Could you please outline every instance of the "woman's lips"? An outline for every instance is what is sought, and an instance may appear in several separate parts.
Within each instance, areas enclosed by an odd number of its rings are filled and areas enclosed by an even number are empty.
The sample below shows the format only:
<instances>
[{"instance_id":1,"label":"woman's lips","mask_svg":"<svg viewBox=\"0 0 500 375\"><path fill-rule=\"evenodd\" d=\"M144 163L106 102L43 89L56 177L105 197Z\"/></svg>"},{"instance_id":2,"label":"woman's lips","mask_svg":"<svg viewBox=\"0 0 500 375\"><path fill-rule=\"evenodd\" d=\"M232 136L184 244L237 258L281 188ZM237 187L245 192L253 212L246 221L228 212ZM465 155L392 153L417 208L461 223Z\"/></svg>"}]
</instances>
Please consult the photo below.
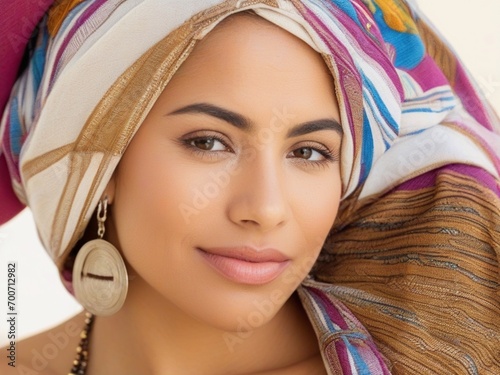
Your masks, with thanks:
<instances>
[{"instance_id":1,"label":"woman's lips","mask_svg":"<svg viewBox=\"0 0 500 375\"><path fill-rule=\"evenodd\" d=\"M269 249L257 250L250 247L238 247L232 248L226 247L224 248L197 248L210 265L223 276L238 283L256 285L264 284L270 282L279 276L290 263L290 259L276 249Z\"/></svg>"}]
</instances>

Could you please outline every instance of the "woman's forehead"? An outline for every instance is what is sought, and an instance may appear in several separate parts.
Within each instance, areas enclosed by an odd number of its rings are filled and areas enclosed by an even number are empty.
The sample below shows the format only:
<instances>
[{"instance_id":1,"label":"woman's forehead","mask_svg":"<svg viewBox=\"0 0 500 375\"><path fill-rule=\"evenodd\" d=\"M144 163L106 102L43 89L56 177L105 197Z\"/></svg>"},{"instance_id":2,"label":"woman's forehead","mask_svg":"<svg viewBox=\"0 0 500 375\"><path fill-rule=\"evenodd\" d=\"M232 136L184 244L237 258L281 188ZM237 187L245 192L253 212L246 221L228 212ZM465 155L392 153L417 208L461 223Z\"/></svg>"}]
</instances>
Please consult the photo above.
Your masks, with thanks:
<instances>
[{"instance_id":1,"label":"woman's forehead","mask_svg":"<svg viewBox=\"0 0 500 375\"><path fill-rule=\"evenodd\" d=\"M205 64L207 59L218 57L222 54L227 68L236 67L244 62L243 59L259 58L267 60L270 67L274 67L276 75L287 67L284 63L289 58L308 57L309 61L321 62L326 73L328 70L319 53L298 37L285 29L259 16L249 12L239 12L229 16L216 25L205 37L198 42L187 59L192 64L191 60L199 59L199 65ZM176 73L181 73L185 62Z\"/></svg>"},{"instance_id":2,"label":"woman's forehead","mask_svg":"<svg viewBox=\"0 0 500 375\"><path fill-rule=\"evenodd\" d=\"M275 113L286 113L293 116L294 121L286 124L290 129L295 125L304 122L328 118L338 123L340 118L332 77L321 55L295 36L280 28L265 21L257 22L250 17L235 17L234 21L226 23L206 36L204 41L197 46L175 74L153 108L153 113L159 110L164 113L179 112L179 108L189 107L189 111L183 110L182 114L213 114L217 111L218 117L245 118L237 123L246 123L254 125L246 127L250 134L259 128L267 126L277 117ZM231 115L219 116L223 112Z\"/></svg>"}]
</instances>

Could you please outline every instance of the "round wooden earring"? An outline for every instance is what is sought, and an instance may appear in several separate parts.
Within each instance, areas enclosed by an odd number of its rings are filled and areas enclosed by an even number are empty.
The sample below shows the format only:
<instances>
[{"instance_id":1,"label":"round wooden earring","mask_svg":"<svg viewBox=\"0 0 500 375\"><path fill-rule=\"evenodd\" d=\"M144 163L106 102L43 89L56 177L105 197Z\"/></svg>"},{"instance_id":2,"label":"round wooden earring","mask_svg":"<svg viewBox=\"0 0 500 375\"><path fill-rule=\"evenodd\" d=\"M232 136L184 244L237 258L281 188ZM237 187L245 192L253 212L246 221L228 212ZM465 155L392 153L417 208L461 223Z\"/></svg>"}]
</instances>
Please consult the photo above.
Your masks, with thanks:
<instances>
[{"instance_id":1,"label":"round wooden earring","mask_svg":"<svg viewBox=\"0 0 500 375\"><path fill-rule=\"evenodd\" d=\"M101 239L97 239L88 242L81 248L76 257L73 269L73 285L76 297L86 310L96 315L106 316L116 313L122 306L126 298L128 287L128 276L125 264L118 250L110 243Z\"/></svg>"}]
</instances>

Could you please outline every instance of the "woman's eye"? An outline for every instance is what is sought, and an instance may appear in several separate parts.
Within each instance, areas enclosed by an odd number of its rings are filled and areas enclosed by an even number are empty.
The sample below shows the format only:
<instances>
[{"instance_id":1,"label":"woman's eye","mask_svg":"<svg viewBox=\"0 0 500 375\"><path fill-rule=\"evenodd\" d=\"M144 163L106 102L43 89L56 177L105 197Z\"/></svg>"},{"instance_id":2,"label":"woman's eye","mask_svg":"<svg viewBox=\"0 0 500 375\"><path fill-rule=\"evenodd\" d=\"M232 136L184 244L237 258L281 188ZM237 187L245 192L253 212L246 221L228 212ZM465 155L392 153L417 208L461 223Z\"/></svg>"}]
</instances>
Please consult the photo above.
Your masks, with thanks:
<instances>
[{"instance_id":1,"label":"woman's eye","mask_svg":"<svg viewBox=\"0 0 500 375\"><path fill-rule=\"evenodd\" d=\"M316 150L310 147L302 147L292 151L293 156L299 158L308 160L313 161L317 161L324 160L325 156L323 154Z\"/></svg>"},{"instance_id":2,"label":"woman's eye","mask_svg":"<svg viewBox=\"0 0 500 375\"><path fill-rule=\"evenodd\" d=\"M208 151L223 151L227 150L227 148L225 144L221 141L213 137L202 137L190 140L189 144L201 150Z\"/></svg>"}]
</instances>

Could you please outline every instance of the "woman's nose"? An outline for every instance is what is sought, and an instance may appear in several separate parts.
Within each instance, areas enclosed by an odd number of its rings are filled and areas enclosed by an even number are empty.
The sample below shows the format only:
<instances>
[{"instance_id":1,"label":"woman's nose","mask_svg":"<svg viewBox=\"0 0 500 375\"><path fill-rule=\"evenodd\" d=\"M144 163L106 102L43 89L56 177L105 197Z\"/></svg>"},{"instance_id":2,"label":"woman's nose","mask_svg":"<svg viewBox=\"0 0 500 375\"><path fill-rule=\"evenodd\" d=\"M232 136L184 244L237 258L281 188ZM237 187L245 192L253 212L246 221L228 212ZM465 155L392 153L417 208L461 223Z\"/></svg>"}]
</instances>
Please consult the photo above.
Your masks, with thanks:
<instances>
[{"instance_id":1,"label":"woman's nose","mask_svg":"<svg viewBox=\"0 0 500 375\"><path fill-rule=\"evenodd\" d=\"M232 177L237 179L229 206L229 217L231 221L238 225L264 232L268 232L277 227L283 226L288 219L290 214L289 201L286 192L285 172L277 161L270 161L263 158L257 158L257 159L247 163L242 169L238 176Z\"/></svg>"}]
</instances>

